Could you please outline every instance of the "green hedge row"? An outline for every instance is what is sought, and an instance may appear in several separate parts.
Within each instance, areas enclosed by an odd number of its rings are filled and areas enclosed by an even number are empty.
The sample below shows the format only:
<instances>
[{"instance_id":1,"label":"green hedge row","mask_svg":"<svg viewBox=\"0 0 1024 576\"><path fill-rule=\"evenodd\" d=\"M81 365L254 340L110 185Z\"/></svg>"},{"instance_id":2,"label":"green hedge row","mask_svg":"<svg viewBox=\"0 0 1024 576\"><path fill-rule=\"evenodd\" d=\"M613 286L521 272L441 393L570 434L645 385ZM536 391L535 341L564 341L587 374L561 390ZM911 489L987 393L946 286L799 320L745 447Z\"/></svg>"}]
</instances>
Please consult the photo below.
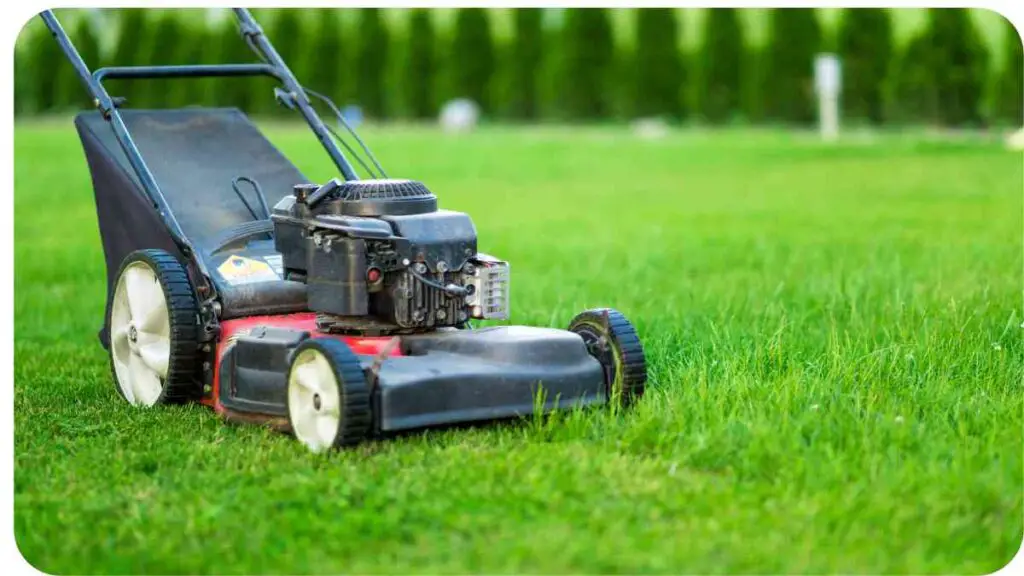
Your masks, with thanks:
<instances>
[{"instance_id":1,"label":"green hedge row","mask_svg":"<svg viewBox=\"0 0 1024 576\"><path fill-rule=\"evenodd\" d=\"M925 26L909 42L896 43L890 9L844 9L833 36L824 33L816 9L770 9L765 42L751 43L740 9L708 9L695 50L683 50L686 10L631 9L635 38L629 47L616 44L609 9L513 9L511 33L499 37L493 32L492 11L478 8L457 9L449 26L438 26L435 10L415 9L396 12L370 9L254 10L269 37L303 83L334 98L339 104L358 103L371 118L434 118L442 101L461 96L476 100L487 118L509 120L593 121L655 116L717 124L741 121L810 125L816 117L812 64L815 53L837 51L844 65L842 106L847 121L881 124L885 122L924 123L957 126L990 123L1021 124L1024 104L1021 42L1011 24L1005 21L1003 65L997 68L967 9L928 9ZM232 17L211 20L207 11L126 9L97 11L65 10L58 13L89 66L252 61L253 55L240 39ZM57 112L89 105L70 66L41 26L33 23L21 34L16 51L16 111L20 114ZM281 113L271 97L273 84L265 79L212 79L169 82L121 82L110 89L137 107L167 107L193 105L236 105L258 114Z\"/></svg>"}]
</instances>

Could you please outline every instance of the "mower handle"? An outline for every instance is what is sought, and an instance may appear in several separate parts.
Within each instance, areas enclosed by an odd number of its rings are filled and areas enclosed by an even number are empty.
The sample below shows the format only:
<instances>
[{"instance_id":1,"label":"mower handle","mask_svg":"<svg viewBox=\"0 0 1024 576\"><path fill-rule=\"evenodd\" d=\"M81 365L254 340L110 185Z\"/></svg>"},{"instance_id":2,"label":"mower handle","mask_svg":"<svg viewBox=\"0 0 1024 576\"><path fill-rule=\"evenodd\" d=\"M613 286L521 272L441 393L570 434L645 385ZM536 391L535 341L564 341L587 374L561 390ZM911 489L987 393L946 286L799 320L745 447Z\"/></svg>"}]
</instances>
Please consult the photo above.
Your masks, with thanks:
<instances>
[{"instance_id":1,"label":"mower handle","mask_svg":"<svg viewBox=\"0 0 1024 576\"><path fill-rule=\"evenodd\" d=\"M353 167L330 135L328 129L309 101L304 89L246 8L233 8L233 13L238 21L241 37L263 62L256 64L182 65L158 66L110 67L91 72L51 10L41 11L40 16L94 100L104 117L110 121L118 140L147 193L159 210L164 203L156 183L122 122L115 102L103 86L102 80L120 78L160 78L222 76L269 76L278 80L291 97L299 111L339 170L346 181L359 179ZM174 236L180 236L180 229L175 222L168 222Z\"/></svg>"},{"instance_id":2,"label":"mower handle","mask_svg":"<svg viewBox=\"0 0 1024 576\"><path fill-rule=\"evenodd\" d=\"M95 70L92 74L93 80L100 84L104 79L152 79L175 78L216 77L266 76L281 80L280 76L274 68L267 64L217 64L215 65L177 65L153 66L106 67Z\"/></svg>"}]
</instances>

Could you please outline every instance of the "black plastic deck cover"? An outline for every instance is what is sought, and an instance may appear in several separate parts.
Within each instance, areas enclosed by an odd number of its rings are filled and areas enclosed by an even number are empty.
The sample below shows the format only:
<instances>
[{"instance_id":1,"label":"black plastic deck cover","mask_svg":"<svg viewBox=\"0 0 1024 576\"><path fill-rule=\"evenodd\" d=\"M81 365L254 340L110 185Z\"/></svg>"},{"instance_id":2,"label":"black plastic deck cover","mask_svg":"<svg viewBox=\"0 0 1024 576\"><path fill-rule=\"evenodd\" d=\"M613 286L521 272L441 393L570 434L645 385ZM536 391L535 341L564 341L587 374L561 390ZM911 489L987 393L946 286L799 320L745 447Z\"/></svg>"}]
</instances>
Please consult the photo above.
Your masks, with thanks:
<instances>
[{"instance_id":1,"label":"black plastic deck cover","mask_svg":"<svg viewBox=\"0 0 1024 576\"><path fill-rule=\"evenodd\" d=\"M538 406L538 394L543 399L543 411L599 404L607 401L604 373L600 363L588 353L582 339L571 332L556 329L520 326L493 326L474 330L443 330L402 337L403 348L407 355L387 359L379 368L377 390L379 397L378 426L381 431L395 431L442 425L518 417L533 414Z\"/></svg>"}]
</instances>

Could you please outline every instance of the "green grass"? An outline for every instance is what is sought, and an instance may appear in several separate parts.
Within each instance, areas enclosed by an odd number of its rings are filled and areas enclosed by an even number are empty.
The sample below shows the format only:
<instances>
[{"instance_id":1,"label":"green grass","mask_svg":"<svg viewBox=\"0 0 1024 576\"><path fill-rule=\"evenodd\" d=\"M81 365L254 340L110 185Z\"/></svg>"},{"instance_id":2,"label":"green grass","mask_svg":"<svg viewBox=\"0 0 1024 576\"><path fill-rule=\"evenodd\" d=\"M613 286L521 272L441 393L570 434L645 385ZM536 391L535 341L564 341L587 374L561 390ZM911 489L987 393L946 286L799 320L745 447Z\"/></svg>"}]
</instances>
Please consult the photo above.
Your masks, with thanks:
<instances>
[{"instance_id":1,"label":"green grass","mask_svg":"<svg viewBox=\"0 0 1024 576\"><path fill-rule=\"evenodd\" d=\"M438 193L444 207L469 211L478 226L481 248L513 263L513 322L560 327L585 306L614 305L634 321L645 341L651 373L649 393L634 411L616 416L600 411L495 427L425 432L323 457L310 456L291 438L259 428L228 426L200 407L133 410L118 400L97 338L104 302L104 270L87 170L70 122L17 126L15 169L15 532L20 550L40 570L65 573L466 572L990 572L1006 563L1020 547L1022 532L1022 180L1022 156L980 143L930 143L898 138L824 146L806 136L745 132L675 134L661 141L638 141L624 130L490 129L462 138L411 128L376 129L366 134L392 174L418 176ZM311 135L275 126L271 136L315 179L332 175Z\"/></svg>"}]
</instances>

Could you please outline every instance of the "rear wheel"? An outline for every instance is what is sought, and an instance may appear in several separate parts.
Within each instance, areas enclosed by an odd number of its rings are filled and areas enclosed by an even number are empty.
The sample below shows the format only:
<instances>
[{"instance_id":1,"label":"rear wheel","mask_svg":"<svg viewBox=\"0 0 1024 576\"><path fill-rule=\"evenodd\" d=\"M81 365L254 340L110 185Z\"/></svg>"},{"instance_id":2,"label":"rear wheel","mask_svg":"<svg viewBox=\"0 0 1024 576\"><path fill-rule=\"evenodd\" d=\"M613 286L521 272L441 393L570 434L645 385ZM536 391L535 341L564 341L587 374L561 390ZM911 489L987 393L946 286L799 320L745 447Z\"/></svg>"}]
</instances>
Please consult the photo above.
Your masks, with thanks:
<instances>
[{"instance_id":1,"label":"rear wheel","mask_svg":"<svg viewBox=\"0 0 1024 576\"><path fill-rule=\"evenodd\" d=\"M113 374L119 393L131 404L141 406L180 402L194 398L198 391L196 372L198 353L199 321L198 307L192 287L185 270L175 257L164 251L155 249L132 252L123 262L118 274L110 308L110 355Z\"/></svg>"},{"instance_id":2,"label":"rear wheel","mask_svg":"<svg viewBox=\"0 0 1024 576\"><path fill-rule=\"evenodd\" d=\"M289 422L297 439L313 452L321 452L334 448L357 444L368 436L372 419L369 389L359 359L344 342L330 338L307 339L295 349L287 380L288 384L287 403Z\"/></svg>"},{"instance_id":3,"label":"rear wheel","mask_svg":"<svg viewBox=\"0 0 1024 576\"><path fill-rule=\"evenodd\" d=\"M621 313L612 308L586 310L579 314L570 322L569 331L576 333L583 339L589 353L599 361L604 369L609 402L625 407L629 406L640 398L644 393L647 376L646 363L642 345L634 327Z\"/></svg>"}]
</instances>

